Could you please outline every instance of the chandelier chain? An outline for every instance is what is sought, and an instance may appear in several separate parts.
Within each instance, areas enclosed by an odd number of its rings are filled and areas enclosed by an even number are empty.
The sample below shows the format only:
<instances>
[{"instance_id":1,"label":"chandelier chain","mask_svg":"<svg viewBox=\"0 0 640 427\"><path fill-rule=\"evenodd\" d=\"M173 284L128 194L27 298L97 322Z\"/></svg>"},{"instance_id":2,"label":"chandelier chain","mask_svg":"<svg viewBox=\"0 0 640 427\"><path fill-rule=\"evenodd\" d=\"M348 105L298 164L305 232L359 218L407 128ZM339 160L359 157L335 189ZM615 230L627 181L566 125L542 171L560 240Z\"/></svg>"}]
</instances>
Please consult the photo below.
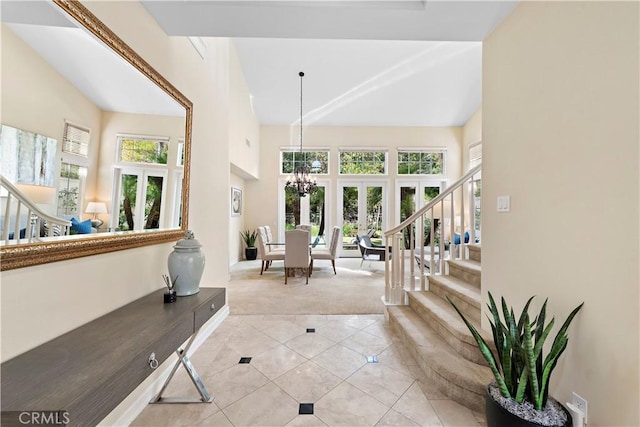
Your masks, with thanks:
<instances>
[{"instance_id":1,"label":"chandelier chain","mask_svg":"<svg viewBox=\"0 0 640 427\"><path fill-rule=\"evenodd\" d=\"M298 163L298 166L294 167L294 172L293 177L289 177L286 183L285 188L286 190L295 191L299 197L303 197L314 192L317 186L317 182L309 176L309 168L306 166L303 154L303 88L302 79L304 75L304 72L299 72L300 80L300 156L299 161L294 163Z\"/></svg>"}]
</instances>

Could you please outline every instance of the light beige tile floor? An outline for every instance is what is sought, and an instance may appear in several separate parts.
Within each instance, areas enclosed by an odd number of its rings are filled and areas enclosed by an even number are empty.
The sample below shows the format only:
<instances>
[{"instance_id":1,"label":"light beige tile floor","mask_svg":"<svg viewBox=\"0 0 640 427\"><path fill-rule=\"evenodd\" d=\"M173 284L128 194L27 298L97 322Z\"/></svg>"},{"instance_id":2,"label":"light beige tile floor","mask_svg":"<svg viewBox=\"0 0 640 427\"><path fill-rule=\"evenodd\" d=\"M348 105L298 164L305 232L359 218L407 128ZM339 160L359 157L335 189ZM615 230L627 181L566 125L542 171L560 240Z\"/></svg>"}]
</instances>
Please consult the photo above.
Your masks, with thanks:
<instances>
[{"instance_id":1,"label":"light beige tile floor","mask_svg":"<svg viewBox=\"0 0 640 427\"><path fill-rule=\"evenodd\" d=\"M485 425L482 416L448 399L432 386L388 325L383 315L230 315L193 355L192 360L205 385L213 397L213 403L148 405L131 425L138 426L430 426L467 427ZM197 396L197 392L184 372L180 369L164 396ZM314 403L314 415L299 415L299 403ZM238 364L240 357L252 357L250 364ZM367 356L377 355L378 363L368 363ZM308 333L306 328L315 328L315 333Z\"/></svg>"}]
</instances>

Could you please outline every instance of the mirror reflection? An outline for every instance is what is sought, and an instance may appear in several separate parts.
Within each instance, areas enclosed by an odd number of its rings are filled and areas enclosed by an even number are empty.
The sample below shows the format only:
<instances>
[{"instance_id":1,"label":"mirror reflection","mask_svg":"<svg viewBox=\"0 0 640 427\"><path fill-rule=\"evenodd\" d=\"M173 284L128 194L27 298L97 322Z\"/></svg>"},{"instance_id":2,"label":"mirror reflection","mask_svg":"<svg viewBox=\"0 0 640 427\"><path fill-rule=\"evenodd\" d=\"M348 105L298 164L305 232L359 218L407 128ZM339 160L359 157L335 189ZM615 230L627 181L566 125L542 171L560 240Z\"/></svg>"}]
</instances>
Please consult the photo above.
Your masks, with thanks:
<instances>
[{"instance_id":1,"label":"mirror reflection","mask_svg":"<svg viewBox=\"0 0 640 427\"><path fill-rule=\"evenodd\" d=\"M3 74L3 110L0 146L2 152L1 167L3 175L15 184L27 184L57 188L57 197L44 207L49 214L67 219L102 221L99 228L93 227L93 232L171 228L180 226L180 191L186 110L163 91L81 28L40 24L3 23L2 44L11 65ZM90 203L100 203L98 212L87 211ZM48 144L36 147L28 142L46 139ZM85 232L84 228L72 227L71 234Z\"/></svg>"},{"instance_id":2,"label":"mirror reflection","mask_svg":"<svg viewBox=\"0 0 640 427\"><path fill-rule=\"evenodd\" d=\"M2 3L2 112L0 131L0 169L4 182L8 181L43 214L36 217L27 208L26 201L16 213L18 203L10 202L6 188L0 194L2 201L2 246L30 245L36 243L48 243L86 237L110 237L148 231L179 230L185 226L182 219L188 188L183 188L183 178L188 175L186 131L189 127L186 121L190 113L190 103L167 82L152 69L146 70L162 87L143 74L139 63L134 67L121 56L51 2L8 2ZM47 215L61 221L52 232L39 221ZM88 13L90 22L94 17L79 4L71 4L83 14ZM36 192L49 194L47 198L36 199ZM21 237L29 230L34 231L32 238Z\"/></svg>"}]
</instances>

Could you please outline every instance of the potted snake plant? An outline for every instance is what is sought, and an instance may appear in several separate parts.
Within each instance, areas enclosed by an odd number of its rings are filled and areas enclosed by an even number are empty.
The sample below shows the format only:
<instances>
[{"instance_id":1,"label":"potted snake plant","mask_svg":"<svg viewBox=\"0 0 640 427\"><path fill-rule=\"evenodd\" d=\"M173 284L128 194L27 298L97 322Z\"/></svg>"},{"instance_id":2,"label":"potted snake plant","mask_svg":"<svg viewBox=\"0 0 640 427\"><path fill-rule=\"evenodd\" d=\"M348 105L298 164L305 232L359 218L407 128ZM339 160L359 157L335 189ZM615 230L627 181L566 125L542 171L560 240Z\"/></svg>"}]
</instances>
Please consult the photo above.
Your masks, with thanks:
<instances>
[{"instance_id":1,"label":"potted snake plant","mask_svg":"<svg viewBox=\"0 0 640 427\"><path fill-rule=\"evenodd\" d=\"M243 240L246 246L245 251L245 256L246 260L255 260L257 257L257 248L255 244L257 237L257 231L253 230L245 230L240 233Z\"/></svg>"},{"instance_id":2,"label":"potted snake plant","mask_svg":"<svg viewBox=\"0 0 640 427\"><path fill-rule=\"evenodd\" d=\"M534 297L528 299L520 316L516 318L513 308L509 308L502 297L500 311L496 305L492 295L488 293L489 299L490 321L496 350L495 354L476 329L450 299L448 299L469 329L494 376L495 381L488 385L486 391L486 415L488 427L553 426L571 427L572 423L571 415L564 406L548 394L550 379L559 357L567 347L568 337L566 333L571 322L584 303L575 308L569 315L557 333L547 355L543 357L543 346L555 323L553 317L545 326L547 301L546 299L537 316L531 320L528 313L529 306Z\"/></svg>"}]
</instances>

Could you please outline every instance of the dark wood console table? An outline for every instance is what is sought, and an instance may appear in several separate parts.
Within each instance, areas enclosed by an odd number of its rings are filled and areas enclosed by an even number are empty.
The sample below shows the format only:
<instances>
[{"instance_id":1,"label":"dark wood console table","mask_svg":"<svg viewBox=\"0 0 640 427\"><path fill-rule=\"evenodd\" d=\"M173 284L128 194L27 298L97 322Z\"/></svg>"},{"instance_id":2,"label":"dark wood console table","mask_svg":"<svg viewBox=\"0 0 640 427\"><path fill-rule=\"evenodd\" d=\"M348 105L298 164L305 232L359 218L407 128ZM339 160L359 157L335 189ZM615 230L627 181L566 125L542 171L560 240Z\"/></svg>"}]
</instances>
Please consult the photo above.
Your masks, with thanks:
<instances>
[{"instance_id":1,"label":"dark wood console table","mask_svg":"<svg viewBox=\"0 0 640 427\"><path fill-rule=\"evenodd\" d=\"M175 303L163 304L164 289L158 290L3 363L1 367L1 380L3 425L12 425L12 416L17 423L17 414L22 411L65 411L68 424L94 426L102 420L160 364L174 352L178 352L179 359L172 373L176 370L181 362L188 370L190 363L185 357L187 348L180 349L181 345L191 337L190 345L200 327L225 305L225 288L201 288L198 294L178 298ZM206 389L198 389L205 402ZM162 401L161 392L155 400Z\"/></svg>"}]
</instances>

